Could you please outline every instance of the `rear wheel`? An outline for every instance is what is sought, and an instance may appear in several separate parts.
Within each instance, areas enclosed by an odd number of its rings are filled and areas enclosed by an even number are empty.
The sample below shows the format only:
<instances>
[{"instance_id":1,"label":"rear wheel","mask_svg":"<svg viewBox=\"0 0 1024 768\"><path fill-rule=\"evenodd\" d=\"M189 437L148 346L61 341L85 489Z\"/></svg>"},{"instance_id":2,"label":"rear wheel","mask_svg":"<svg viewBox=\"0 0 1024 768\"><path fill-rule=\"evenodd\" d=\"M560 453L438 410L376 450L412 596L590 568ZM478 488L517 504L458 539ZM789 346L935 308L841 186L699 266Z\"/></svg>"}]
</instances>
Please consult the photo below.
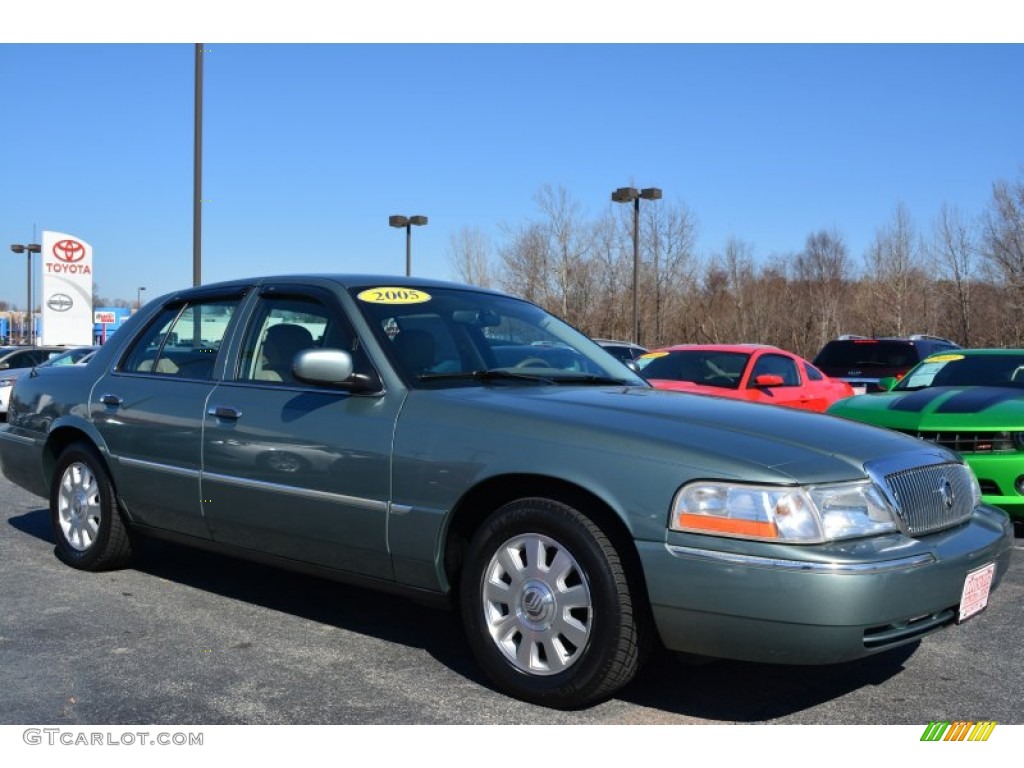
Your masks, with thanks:
<instances>
[{"instance_id":1,"label":"rear wheel","mask_svg":"<svg viewBox=\"0 0 1024 768\"><path fill-rule=\"evenodd\" d=\"M50 501L51 520L56 540L57 552L62 561L76 568L93 571L122 567L130 561L132 554L131 537L117 507L116 495L106 467L93 447L80 443L73 443L60 454L51 484Z\"/></svg>"},{"instance_id":2,"label":"rear wheel","mask_svg":"<svg viewBox=\"0 0 1024 768\"><path fill-rule=\"evenodd\" d=\"M461 580L461 608L469 642L479 663L500 688L523 700L558 708L586 706L608 696L633 679L640 665L642 643L626 574L620 557L611 541L595 523L573 507L547 499L533 498L514 501L495 512L472 538Z\"/></svg>"}]
</instances>

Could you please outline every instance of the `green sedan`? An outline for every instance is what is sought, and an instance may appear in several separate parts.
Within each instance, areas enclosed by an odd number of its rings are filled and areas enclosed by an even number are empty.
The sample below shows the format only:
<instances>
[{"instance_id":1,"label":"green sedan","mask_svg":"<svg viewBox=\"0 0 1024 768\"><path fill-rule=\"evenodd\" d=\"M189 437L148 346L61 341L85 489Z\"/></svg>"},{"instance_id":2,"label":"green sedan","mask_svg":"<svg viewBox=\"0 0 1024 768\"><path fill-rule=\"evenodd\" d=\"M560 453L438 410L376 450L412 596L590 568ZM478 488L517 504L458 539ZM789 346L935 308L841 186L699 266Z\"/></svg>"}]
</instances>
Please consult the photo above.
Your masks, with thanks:
<instances>
[{"instance_id":1,"label":"green sedan","mask_svg":"<svg viewBox=\"0 0 1024 768\"><path fill-rule=\"evenodd\" d=\"M1015 533L1006 512L982 503L975 477L957 453L898 434L814 413L655 389L605 349L534 304L493 291L421 279L360 275L286 275L200 286L152 299L86 365L39 369L13 386L8 424L0 425L0 470L14 483L48 499L56 554L73 569L97 571L130 565L141 537L155 537L447 605L459 611L470 649L497 688L522 699L551 707L579 707L602 700L630 682L650 648L753 661L800 664L843 662L911 643L982 614L1009 565ZM90 642L84 619L75 646Z\"/></svg>"},{"instance_id":2,"label":"green sedan","mask_svg":"<svg viewBox=\"0 0 1024 768\"><path fill-rule=\"evenodd\" d=\"M895 430L953 449L962 455L977 476L985 502L1002 508L1018 521L1024 521L1024 349L972 349L939 353L926 358L899 381L887 380L889 392L853 397L837 402L827 410L831 414Z\"/></svg>"}]
</instances>

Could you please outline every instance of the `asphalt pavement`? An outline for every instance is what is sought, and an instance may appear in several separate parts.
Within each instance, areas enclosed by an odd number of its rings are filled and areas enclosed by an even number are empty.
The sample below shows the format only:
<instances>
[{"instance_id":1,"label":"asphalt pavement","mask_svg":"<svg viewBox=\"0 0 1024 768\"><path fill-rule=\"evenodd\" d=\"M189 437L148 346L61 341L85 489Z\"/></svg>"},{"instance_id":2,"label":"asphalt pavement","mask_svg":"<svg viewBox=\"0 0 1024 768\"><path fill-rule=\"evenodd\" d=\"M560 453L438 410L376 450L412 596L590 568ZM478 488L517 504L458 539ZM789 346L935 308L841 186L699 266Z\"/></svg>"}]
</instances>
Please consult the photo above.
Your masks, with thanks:
<instances>
[{"instance_id":1,"label":"asphalt pavement","mask_svg":"<svg viewBox=\"0 0 1024 768\"><path fill-rule=\"evenodd\" d=\"M982 615L912 646L853 663L823 667L795 667L732 662L686 663L671 654L656 654L634 683L607 702L576 712L555 711L513 700L491 689L472 659L456 615L399 598L159 542L147 542L135 568L93 575L68 568L56 559L45 501L0 480L0 724L392 724L766 724L921 725L937 720L994 720L1001 724L1024 724L1021 702L1024 679L1024 539L1019 538L1010 571Z\"/></svg>"}]
</instances>

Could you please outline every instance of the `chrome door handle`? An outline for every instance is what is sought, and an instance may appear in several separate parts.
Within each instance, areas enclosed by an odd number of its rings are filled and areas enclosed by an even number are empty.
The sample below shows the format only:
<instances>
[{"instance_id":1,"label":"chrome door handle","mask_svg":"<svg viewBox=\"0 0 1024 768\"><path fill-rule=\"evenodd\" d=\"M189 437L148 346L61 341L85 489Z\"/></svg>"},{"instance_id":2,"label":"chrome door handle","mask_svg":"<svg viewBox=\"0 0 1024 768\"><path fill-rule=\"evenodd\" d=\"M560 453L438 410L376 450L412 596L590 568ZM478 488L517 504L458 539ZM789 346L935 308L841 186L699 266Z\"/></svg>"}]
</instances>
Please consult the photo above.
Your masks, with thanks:
<instances>
[{"instance_id":1,"label":"chrome door handle","mask_svg":"<svg viewBox=\"0 0 1024 768\"><path fill-rule=\"evenodd\" d=\"M208 414L217 418L223 419L236 420L241 417L242 412L234 407L217 405L219 406L211 406L208 410Z\"/></svg>"},{"instance_id":2,"label":"chrome door handle","mask_svg":"<svg viewBox=\"0 0 1024 768\"><path fill-rule=\"evenodd\" d=\"M118 407L123 403L123 399L117 395L106 393L99 398L101 403L107 406Z\"/></svg>"}]
</instances>

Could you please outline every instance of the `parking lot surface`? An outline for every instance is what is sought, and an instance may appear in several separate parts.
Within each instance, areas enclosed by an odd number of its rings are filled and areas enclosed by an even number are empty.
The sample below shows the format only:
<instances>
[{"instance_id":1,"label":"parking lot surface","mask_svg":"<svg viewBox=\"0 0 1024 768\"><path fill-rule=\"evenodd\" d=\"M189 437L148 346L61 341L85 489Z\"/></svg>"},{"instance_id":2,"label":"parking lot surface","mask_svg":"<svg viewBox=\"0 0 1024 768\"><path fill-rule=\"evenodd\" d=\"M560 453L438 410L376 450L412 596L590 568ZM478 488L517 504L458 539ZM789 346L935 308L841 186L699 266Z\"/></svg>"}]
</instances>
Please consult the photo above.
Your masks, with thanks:
<instances>
[{"instance_id":1,"label":"parking lot surface","mask_svg":"<svg viewBox=\"0 0 1024 768\"><path fill-rule=\"evenodd\" d=\"M56 560L45 501L0 480L0 578L3 584L0 618L0 724L698 724L702 723L927 725L932 720L994 720L1001 724L1024 724L1020 695L1024 687L1024 541L1019 534L1010 572L982 615L912 646L855 663L822 667L794 667L732 662L688 663L667 654L656 654L638 678L614 699L580 711L555 711L513 700L492 690L471 657L455 613L436 610L403 599L158 542L148 542L134 569L95 574L72 570Z\"/></svg>"}]
</instances>

